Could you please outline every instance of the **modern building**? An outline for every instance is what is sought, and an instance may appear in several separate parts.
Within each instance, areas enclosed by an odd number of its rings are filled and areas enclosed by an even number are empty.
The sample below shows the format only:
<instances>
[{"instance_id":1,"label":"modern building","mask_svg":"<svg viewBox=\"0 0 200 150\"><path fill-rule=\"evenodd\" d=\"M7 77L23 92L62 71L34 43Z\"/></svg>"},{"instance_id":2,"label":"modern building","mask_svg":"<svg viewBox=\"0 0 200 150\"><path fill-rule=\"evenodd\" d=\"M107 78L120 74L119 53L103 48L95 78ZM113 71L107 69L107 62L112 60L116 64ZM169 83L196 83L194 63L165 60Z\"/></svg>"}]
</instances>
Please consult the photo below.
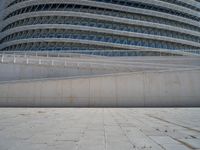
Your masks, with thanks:
<instances>
[{"instance_id":1,"label":"modern building","mask_svg":"<svg viewBox=\"0 0 200 150\"><path fill-rule=\"evenodd\" d=\"M101 52L108 53L112 52L113 56L117 51L121 55L157 55L161 54L200 55L200 0L1 0L1 21L0 28L1 32L0 39L0 51L55 51L64 50L82 52L94 52L99 53Z\"/></svg>"}]
</instances>

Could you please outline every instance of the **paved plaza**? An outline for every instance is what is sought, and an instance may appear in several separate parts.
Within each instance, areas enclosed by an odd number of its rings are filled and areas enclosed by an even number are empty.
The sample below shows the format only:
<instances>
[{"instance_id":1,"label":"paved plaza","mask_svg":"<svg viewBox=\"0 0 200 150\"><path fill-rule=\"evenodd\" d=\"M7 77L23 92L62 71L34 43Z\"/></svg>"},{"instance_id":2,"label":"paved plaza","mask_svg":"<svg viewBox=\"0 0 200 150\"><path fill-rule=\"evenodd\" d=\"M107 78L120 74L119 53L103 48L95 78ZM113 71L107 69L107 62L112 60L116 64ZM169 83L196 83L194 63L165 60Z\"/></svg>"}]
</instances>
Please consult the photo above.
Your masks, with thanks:
<instances>
[{"instance_id":1,"label":"paved plaza","mask_svg":"<svg viewBox=\"0 0 200 150\"><path fill-rule=\"evenodd\" d=\"M0 150L200 150L200 108L0 108Z\"/></svg>"}]
</instances>

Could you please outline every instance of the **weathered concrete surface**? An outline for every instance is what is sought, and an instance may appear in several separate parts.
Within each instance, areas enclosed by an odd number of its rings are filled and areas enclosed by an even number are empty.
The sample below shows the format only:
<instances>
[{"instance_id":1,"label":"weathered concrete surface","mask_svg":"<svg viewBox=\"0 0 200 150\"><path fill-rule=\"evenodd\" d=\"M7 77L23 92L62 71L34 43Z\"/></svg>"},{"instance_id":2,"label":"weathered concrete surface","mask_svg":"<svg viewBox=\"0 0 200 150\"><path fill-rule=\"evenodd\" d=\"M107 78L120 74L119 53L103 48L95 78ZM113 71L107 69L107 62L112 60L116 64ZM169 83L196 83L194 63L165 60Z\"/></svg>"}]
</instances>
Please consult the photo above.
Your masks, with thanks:
<instances>
[{"instance_id":1,"label":"weathered concrete surface","mask_svg":"<svg viewBox=\"0 0 200 150\"><path fill-rule=\"evenodd\" d=\"M142 108L136 109L129 109L91 108L87 109L77 108L50 108L46 109L42 108L38 109L24 108L19 108L15 109L11 108L0 108L0 149L3 150L195 150L200 150L200 108L189 108L179 109L175 108L149 109Z\"/></svg>"},{"instance_id":2,"label":"weathered concrete surface","mask_svg":"<svg viewBox=\"0 0 200 150\"><path fill-rule=\"evenodd\" d=\"M144 72L120 74L116 74L92 77L87 77L60 79L24 81L4 83L0 84L0 106L74 106L86 106L105 107L113 106L111 107L136 106L200 106L200 70L191 70L162 71L148 72Z\"/></svg>"},{"instance_id":3,"label":"weathered concrete surface","mask_svg":"<svg viewBox=\"0 0 200 150\"><path fill-rule=\"evenodd\" d=\"M0 62L0 81L9 81L16 80L39 79L43 78L68 77L74 76L93 75L99 75L114 72L113 70L103 69L104 68L99 68L73 67L64 67L64 65L60 66L42 65L35 65L27 64L29 65L23 64L11 64L13 63L5 64L1 64Z\"/></svg>"}]
</instances>

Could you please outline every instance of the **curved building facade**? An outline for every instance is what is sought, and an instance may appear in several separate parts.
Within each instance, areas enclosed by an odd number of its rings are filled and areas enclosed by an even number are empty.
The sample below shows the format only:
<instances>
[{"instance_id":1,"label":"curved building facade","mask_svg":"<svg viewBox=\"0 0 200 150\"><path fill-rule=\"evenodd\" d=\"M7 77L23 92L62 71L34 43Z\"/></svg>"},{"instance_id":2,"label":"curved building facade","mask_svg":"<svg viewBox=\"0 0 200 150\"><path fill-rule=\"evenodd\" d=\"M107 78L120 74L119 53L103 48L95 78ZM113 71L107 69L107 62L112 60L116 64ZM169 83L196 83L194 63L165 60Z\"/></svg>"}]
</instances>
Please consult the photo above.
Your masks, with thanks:
<instances>
[{"instance_id":1,"label":"curved building facade","mask_svg":"<svg viewBox=\"0 0 200 150\"><path fill-rule=\"evenodd\" d=\"M1 32L0 41L0 51L51 51L56 50L81 51L112 51L125 52L129 55L136 55L136 53L141 52L145 55L151 53L159 53L187 55L200 55L200 4L199 0L1 0L4 4L1 10L1 24L0 28Z\"/></svg>"}]
</instances>

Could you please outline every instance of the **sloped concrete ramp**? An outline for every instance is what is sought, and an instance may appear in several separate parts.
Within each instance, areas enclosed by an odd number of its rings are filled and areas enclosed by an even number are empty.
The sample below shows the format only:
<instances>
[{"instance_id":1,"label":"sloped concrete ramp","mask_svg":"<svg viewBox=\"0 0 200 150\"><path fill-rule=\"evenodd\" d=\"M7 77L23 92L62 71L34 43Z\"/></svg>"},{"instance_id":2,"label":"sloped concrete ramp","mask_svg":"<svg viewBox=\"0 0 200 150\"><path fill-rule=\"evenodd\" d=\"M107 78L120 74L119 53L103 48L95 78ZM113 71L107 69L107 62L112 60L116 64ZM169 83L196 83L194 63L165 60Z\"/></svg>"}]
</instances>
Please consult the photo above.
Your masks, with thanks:
<instances>
[{"instance_id":1,"label":"sloped concrete ramp","mask_svg":"<svg viewBox=\"0 0 200 150\"><path fill-rule=\"evenodd\" d=\"M186 70L158 71L141 72L127 73L123 73L107 75L90 76L52 79L46 79L23 81L4 82L0 84L0 106L19 106L42 107L68 107L72 106L77 107L123 107L127 106L132 107L154 107L183 106L200 106L200 69L184 69Z\"/></svg>"}]
</instances>

